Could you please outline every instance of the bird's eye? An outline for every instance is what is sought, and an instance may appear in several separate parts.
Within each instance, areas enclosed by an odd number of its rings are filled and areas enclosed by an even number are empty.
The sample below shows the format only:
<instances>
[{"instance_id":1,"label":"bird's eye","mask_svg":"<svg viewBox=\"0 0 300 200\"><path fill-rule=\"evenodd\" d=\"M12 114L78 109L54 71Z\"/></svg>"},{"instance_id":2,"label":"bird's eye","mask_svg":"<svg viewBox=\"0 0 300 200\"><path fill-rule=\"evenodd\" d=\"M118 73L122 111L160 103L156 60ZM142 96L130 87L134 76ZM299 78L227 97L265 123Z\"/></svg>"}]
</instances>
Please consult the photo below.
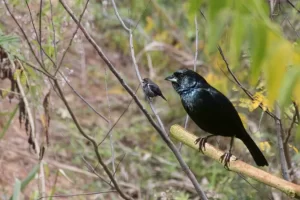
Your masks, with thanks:
<instances>
[{"instance_id":1,"label":"bird's eye","mask_svg":"<svg viewBox=\"0 0 300 200\"><path fill-rule=\"evenodd\" d=\"M182 77L183 75L183 73L177 72L176 72L173 74L177 77Z\"/></svg>"}]
</instances>

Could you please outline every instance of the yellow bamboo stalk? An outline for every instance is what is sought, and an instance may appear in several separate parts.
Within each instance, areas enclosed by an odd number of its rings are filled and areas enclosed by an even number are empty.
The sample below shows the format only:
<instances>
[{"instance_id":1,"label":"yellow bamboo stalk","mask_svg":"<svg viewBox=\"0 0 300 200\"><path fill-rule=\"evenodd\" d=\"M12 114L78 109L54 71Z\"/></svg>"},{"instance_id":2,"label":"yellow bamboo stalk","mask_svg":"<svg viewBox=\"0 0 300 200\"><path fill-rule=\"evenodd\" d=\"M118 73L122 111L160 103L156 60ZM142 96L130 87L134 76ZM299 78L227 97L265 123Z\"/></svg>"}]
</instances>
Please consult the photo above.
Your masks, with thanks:
<instances>
[{"instance_id":1,"label":"yellow bamboo stalk","mask_svg":"<svg viewBox=\"0 0 300 200\"><path fill-rule=\"evenodd\" d=\"M298 185L275 176L267 172L246 163L240 160L237 160L236 157L232 156L228 165L229 170L236 172L249 177L259 182L263 183L279 190L283 192L289 196L295 198L300 199L300 185ZM199 150L199 145L195 145L195 141L198 137L190 133L183 128L179 125L176 124L170 127L170 135L177 140L196 150ZM208 156L212 158L220 163L224 165L220 159L224 152L218 149L207 143L206 143L203 151L204 155Z\"/></svg>"}]
</instances>

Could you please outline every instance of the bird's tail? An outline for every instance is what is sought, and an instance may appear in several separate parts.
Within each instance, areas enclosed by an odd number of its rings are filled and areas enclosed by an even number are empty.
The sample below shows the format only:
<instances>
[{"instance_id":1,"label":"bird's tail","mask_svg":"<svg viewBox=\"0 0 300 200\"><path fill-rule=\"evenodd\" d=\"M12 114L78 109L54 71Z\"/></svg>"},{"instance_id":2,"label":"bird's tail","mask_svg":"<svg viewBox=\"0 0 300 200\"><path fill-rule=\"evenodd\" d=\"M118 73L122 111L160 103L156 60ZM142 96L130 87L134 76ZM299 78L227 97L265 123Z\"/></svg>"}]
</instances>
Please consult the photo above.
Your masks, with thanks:
<instances>
[{"instance_id":1,"label":"bird's tail","mask_svg":"<svg viewBox=\"0 0 300 200\"><path fill-rule=\"evenodd\" d=\"M161 96L166 102L167 100L163 95L162 93Z\"/></svg>"},{"instance_id":2,"label":"bird's tail","mask_svg":"<svg viewBox=\"0 0 300 200\"><path fill-rule=\"evenodd\" d=\"M268 166L268 163L266 159L263 154L259 148L252 139L249 134L245 131L245 134L242 134L242 136L238 138L242 140L245 145L246 145L252 156L255 162L258 166Z\"/></svg>"}]
</instances>

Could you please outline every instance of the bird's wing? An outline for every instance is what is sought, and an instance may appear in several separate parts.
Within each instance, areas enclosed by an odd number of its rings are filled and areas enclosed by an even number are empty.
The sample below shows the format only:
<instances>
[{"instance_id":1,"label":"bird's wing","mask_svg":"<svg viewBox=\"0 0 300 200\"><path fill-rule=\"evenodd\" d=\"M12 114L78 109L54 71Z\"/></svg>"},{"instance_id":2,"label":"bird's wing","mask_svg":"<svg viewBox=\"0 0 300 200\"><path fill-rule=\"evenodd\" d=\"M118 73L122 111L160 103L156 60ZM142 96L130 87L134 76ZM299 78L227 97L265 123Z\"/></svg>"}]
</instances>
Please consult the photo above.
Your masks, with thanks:
<instances>
[{"instance_id":1,"label":"bird's wing","mask_svg":"<svg viewBox=\"0 0 300 200\"><path fill-rule=\"evenodd\" d=\"M207 91L213 99L214 105L217 109L216 110L216 114L220 117L217 117L220 124L225 124L223 125L227 127L228 131L234 131L232 132L238 131L242 131L240 130L244 129L242 122L235 108L229 99L224 95L213 87L207 89Z\"/></svg>"},{"instance_id":2,"label":"bird's wing","mask_svg":"<svg viewBox=\"0 0 300 200\"><path fill-rule=\"evenodd\" d=\"M243 131L244 127L238 114L234 107L227 97L214 88L210 87L205 88L201 88L199 95L196 99L195 102L197 105L191 113L190 111L190 116L197 125L205 131L213 134L226 136L230 136L230 134L237 134L237 132Z\"/></svg>"},{"instance_id":3,"label":"bird's wing","mask_svg":"<svg viewBox=\"0 0 300 200\"><path fill-rule=\"evenodd\" d=\"M162 95L162 93L158 86L159 85L157 85L153 83L149 83L148 85L151 90L152 91L156 94L158 95Z\"/></svg>"}]
</instances>

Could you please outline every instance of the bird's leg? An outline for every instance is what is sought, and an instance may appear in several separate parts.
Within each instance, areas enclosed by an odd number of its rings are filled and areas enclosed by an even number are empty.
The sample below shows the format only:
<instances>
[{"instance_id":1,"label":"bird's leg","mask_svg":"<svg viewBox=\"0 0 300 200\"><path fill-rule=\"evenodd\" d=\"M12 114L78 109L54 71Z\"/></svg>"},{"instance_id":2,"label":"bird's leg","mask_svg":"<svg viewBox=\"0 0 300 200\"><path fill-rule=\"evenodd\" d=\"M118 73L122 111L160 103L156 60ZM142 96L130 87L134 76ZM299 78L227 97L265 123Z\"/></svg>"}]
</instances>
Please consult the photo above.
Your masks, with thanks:
<instances>
[{"instance_id":1,"label":"bird's leg","mask_svg":"<svg viewBox=\"0 0 300 200\"><path fill-rule=\"evenodd\" d=\"M231 137L229 152L225 153L221 156L221 161L224 162L224 168L229 169L228 166L229 160L230 162L230 157L232 156L231 151L233 146L234 138L235 137Z\"/></svg>"},{"instance_id":2,"label":"bird's leg","mask_svg":"<svg viewBox=\"0 0 300 200\"><path fill-rule=\"evenodd\" d=\"M153 103L153 102L152 98L147 96L148 95L145 95L145 99L149 102L147 103Z\"/></svg>"},{"instance_id":3,"label":"bird's leg","mask_svg":"<svg viewBox=\"0 0 300 200\"><path fill-rule=\"evenodd\" d=\"M205 143L207 142L208 138L215 136L216 135L209 135L205 137L200 138L202 137L197 138L194 143L197 144L199 143L199 150L202 154L203 152L203 148L205 151Z\"/></svg>"}]
</instances>

